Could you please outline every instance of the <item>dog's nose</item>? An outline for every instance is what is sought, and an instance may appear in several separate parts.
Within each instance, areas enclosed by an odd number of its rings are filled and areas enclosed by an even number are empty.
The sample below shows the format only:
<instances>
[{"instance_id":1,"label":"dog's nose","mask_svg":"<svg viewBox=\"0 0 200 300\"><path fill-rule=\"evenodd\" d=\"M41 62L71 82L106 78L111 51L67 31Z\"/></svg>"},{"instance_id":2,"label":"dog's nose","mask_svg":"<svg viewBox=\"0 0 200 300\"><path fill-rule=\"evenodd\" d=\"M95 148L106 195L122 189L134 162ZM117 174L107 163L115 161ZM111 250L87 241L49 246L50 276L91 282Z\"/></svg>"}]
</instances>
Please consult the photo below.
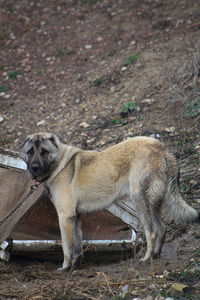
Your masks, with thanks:
<instances>
[{"instance_id":1,"label":"dog's nose","mask_svg":"<svg viewBox=\"0 0 200 300\"><path fill-rule=\"evenodd\" d=\"M30 170L32 174L37 175L40 173L40 168L41 170L40 165L39 163L34 163L31 165L31 169Z\"/></svg>"}]
</instances>

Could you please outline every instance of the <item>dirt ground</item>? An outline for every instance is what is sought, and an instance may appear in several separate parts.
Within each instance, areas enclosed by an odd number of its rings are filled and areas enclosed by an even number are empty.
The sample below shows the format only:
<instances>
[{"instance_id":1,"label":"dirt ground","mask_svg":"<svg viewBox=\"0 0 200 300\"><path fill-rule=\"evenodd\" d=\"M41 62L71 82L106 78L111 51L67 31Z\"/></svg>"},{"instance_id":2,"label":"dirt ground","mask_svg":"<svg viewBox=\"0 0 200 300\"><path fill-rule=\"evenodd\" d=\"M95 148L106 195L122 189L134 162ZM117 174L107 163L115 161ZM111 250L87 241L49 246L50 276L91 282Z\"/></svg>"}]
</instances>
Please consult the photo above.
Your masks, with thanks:
<instances>
[{"instance_id":1,"label":"dirt ground","mask_svg":"<svg viewBox=\"0 0 200 300\"><path fill-rule=\"evenodd\" d=\"M200 167L199 160L200 138L199 133L200 109L200 0L181 1L165 0L88 0L28 1L0 0L0 146L12 150L19 151L20 144L28 134L39 131L50 131L58 135L62 141L87 149L103 149L132 136L141 135L153 136L165 142L176 155L181 167L181 189L187 201L198 210L200 202ZM169 222L165 246L161 257L148 266L139 266L136 258L108 264L102 259L102 263L86 262L76 270L70 273L57 273L58 262L44 262L13 258L8 264L0 263L0 299L158 299L164 299L170 296L176 299L200 299L200 253L199 244L200 232L199 225L190 225L184 228ZM171 287L175 282L187 285L185 290L181 292Z\"/></svg>"}]
</instances>

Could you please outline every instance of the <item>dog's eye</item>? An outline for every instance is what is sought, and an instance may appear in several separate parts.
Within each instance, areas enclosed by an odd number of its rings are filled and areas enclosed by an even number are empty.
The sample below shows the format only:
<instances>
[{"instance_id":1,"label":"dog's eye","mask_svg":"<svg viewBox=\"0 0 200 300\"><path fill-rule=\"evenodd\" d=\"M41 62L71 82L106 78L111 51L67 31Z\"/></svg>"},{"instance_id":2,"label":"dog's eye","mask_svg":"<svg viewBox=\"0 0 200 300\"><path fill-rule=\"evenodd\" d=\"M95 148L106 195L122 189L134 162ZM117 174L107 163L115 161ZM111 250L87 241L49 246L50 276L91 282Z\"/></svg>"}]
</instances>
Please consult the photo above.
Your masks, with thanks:
<instances>
[{"instance_id":1,"label":"dog's eye","mask_svg":"<svg viewBox=\"0 0 200 300\"><path fill-rule=\"evenodd\" d=\"M34 153L34 152L33 148L29 149L27 152L28 156L32 156Z\"/></svg>"},{"instance_id":2,"label":"dog's eye","mask_svg":"<svg viewBox=\"0 0 200 300\"><path fill-rule=\"evenodd\" d=\"M45 149L41 149L41 154L40 152L41 156L42 156L46 155L50 152Z\"/></svg>"}]
</instances>

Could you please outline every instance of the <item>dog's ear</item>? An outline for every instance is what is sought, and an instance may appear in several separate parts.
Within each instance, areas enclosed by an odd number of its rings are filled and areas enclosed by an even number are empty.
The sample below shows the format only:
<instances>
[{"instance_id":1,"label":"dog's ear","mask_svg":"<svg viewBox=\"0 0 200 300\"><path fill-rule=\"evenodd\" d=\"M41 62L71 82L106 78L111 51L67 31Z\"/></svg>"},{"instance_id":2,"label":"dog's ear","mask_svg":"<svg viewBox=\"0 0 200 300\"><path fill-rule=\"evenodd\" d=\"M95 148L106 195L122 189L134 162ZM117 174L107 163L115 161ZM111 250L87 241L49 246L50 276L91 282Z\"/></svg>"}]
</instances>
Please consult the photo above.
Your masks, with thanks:
<instances>
[{"instance_id":1,"label":"dog's ear","mask_svg":"<svg viewBox=\"0 0 200 300\"><path fill-rule=\"evenodd\" d=\"M25 145L30 139L28 137L20 146L21 151L22 149Z\"/></svg>"},{"instance_id":2,"label":"dog's ear","mask_svg":"<svg viewBox=\"0 0 200 300\"><path fill-rule=\"evenodd\" d=\"M49 139L56 148L58 148L58 143L57 143L59 140L57 136L53 134L52 135Z\"/></svg>"},{"instance_id":3,"label":"dog's ear","mask_svg":"<svg viewBox=\"0 0 200 300\"><path fill-rule=\"evenodd\" d=\"M26 162L28 159L27 152L26 154L25 144L30 141L30 138L27 138L20 146L20 155L21 159L22 159Z\"/></svg>"}]
</instances>

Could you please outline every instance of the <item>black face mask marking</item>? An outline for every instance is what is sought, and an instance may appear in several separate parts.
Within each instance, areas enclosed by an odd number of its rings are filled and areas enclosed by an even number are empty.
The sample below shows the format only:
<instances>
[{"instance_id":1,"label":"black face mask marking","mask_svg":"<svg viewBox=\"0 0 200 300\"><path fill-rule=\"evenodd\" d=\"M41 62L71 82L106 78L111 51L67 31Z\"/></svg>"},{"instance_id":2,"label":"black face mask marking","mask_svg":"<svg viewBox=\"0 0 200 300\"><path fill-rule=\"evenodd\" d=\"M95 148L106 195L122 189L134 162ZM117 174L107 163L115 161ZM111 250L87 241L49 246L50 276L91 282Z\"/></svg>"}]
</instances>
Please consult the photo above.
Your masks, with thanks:
<instances>
[{"instance_id":1,"label":"black face mask marking","mask_svg":"<svg viewBox=\"0 0 200 300\"><path fill-rule=\"evenodd\" d=\"M34 152L33 146L32 148L31 148L27 151L27 155L30 157L33 156Z\"/></svg>"},{"instance_id":2,"label":"black face mask marking","mask_svg":"<svg viewBox=\"0 0 200 300\"><path fill-rule=\"evenodd\" d=\"M44 157L48 155L49 153L49 151L43 148L42 147L40 154L43 158Z\"/></svg>"},{"instance_id":3,"label":"black face mask marking","mask_svg":"<svg viewBox=\"0 0 200 300\"><path fill-rule=\"evenodd\" d=\"M38 149L41 143L41 141L40 140L36 140L35 139L34 144L36 147Z\"/></svg>"}]
</instances>

